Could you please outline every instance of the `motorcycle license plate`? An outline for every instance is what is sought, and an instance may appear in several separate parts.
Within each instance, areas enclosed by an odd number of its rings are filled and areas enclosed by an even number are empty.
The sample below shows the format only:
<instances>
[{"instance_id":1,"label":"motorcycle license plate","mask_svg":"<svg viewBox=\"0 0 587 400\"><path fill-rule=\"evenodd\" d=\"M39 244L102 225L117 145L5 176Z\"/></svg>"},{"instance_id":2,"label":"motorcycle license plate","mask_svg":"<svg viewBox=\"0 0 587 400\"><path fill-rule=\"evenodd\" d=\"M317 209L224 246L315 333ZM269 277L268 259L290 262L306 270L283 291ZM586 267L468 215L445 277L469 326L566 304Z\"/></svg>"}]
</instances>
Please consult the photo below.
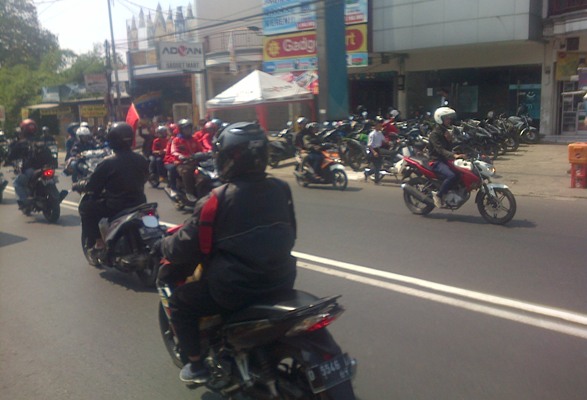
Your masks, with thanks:
<instances>
[{"instance_id":1,"label":"motorcycle license plate","mask_svg":"<svg viewBox=\"0 0 587 400\"><path fill-rule=\"evenodd\" d=\"M142 217L142 221L145 227L146 226L148 228L157 228L159 224L158 223L158 218L154 216L148 215Z\"/></svg>"},{"instance_id":2,"label":"motorcycle license plate","mask_svg":"<svg viewBox=\"0 0 587 400\"><path fill-rule=\"evenodd\" d=\"M346 354L342 354L311 368L306 372L311 388L314 393L320 393L352 378L352 365L350 357Z\"/></svg>"}]
</instances>

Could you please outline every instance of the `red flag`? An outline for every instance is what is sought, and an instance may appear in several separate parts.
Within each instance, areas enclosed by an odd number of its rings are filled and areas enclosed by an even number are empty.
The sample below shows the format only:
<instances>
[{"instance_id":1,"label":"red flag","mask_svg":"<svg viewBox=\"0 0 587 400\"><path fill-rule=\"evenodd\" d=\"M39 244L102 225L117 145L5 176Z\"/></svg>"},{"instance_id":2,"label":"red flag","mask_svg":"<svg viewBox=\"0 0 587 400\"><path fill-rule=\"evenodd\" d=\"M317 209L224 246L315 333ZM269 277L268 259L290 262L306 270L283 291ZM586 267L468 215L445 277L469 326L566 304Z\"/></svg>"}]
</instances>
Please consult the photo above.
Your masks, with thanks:
<instances>
[{"instance_id":1,"label":"red flag","mask_svg":"<svg viewBox=\"0 0 587 400\"><path fill-rule=\"evenodd\" d=\"M135 103L131 103L131 105L128 111L126 118L126 123L130 125L133 129L133 149L135 145L136 130L137 130L140 117L138 113L134 104Z\"/></svg>"}]
</instances>

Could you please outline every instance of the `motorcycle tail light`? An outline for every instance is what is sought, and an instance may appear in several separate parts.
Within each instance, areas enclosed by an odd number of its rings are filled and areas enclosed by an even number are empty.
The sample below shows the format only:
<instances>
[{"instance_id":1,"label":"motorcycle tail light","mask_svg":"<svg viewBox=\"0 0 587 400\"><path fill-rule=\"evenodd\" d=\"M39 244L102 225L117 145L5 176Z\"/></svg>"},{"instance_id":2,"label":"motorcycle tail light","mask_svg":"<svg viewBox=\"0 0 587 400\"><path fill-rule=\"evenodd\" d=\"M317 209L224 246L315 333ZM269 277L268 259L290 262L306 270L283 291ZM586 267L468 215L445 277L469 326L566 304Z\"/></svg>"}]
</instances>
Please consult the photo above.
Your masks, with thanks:
<instances>
[{"instance_id":1,"label":"motorcycle tail light","mask_svg":"<svg viewBox=\"0 0 587 400\"><path fill-rule=\"evenodd\" d=\"M336 320L342 311L335 313L330 313L315 315L311 316L300 321L290 328L286 334L286 336L293 336L298 334L302 332L310 332L318 330L326 327Z\"/></svg>"},{"instance_id":2,"label":"motorcycle tail light","mask_svg":"<svg viewBox=\"0 0 587 400\"><path fill-rule=\"evenodd\" d=\"M47 170L43 170L43 178L48 179L50 179L54 177L55 171L54 169L45 169Z\"/></svg>"},{"instance_id":3,"label":"motorcycle tail light","mask_svg":"<svg viewBox=\"0 0 587 400\"><path fill-rule=\"evenodd\" d=\"M147 211L143 214L146 216L157 216L157 214L156 210L152 209Z\"/></svg>"}]
</instances>

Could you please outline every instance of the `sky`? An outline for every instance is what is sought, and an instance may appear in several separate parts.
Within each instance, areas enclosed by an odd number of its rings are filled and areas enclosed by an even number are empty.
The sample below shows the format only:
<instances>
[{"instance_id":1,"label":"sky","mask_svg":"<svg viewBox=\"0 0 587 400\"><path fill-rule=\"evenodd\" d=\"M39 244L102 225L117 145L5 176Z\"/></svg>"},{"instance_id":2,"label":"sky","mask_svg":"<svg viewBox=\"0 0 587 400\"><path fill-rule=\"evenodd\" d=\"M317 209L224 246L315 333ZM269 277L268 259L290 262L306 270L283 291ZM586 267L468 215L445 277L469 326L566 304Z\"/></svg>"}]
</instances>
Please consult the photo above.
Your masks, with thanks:
<instances>
[{"instance_id":1,"label":"sky","mask_svg":"<svg viewBox=\"0 0 587 400\"><path fill-rule=\"evenodd\" d=\"M57 36L61 49L70 49L79 54L93 50L94 43L99 43L103 45L105 40L111 41L110 29L107 0L32 0L37 8L38 16L41 26ZM170 6L174 14L178 6L182 6L185 15L186 7L192 0L115 0L111 6L115 45L117 52L123 52L127 50L126 35L126 21L131 20L133 15L138 16L141 6L146 18L149 10L154 14L158 4L160 3L166 17Z\"/></svg>"}]
</instances>

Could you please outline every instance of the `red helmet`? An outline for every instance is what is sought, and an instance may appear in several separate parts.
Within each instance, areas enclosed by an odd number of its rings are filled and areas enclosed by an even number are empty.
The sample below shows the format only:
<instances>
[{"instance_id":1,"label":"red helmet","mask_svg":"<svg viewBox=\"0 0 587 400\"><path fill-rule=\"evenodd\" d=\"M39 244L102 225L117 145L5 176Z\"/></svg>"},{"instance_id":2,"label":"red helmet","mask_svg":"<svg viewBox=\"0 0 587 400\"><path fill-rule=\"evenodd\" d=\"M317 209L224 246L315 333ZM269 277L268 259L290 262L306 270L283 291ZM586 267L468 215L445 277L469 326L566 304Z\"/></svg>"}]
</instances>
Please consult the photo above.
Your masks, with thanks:
<instances>
[{"instance_id":1,"label":"red helmet","mask_svg":"<svg viewBox=\"0 0 587 400\"><path fill-rule=\"evenodd\" d=\"M27 118L23 120L20 124L20 128L22 133L26 136L30 136L36 134L37 130L37 125L35 121Z\"/></svg>"},{"instance_id":2,"label":"red helmet","mask_svg":"<svg viewBox=\"0 0 587 400\"><path fill-rule=\"evenodd\" d=\"M218 127L217 124L211 121L210 121L206 123L204 127L204 130L212 135L213 135L218 131Z\"/></svg>"},{"instance_id":3,"label":"red helmet","mask_svg":"<svg viewBox=\"0 0 587 400\"><path fill-rule=\"evenodd\" d=\"M172 135L175 136L180 132L178 125L174 123L170 123L168 127Z\"/></svg>"}]
</instances>

